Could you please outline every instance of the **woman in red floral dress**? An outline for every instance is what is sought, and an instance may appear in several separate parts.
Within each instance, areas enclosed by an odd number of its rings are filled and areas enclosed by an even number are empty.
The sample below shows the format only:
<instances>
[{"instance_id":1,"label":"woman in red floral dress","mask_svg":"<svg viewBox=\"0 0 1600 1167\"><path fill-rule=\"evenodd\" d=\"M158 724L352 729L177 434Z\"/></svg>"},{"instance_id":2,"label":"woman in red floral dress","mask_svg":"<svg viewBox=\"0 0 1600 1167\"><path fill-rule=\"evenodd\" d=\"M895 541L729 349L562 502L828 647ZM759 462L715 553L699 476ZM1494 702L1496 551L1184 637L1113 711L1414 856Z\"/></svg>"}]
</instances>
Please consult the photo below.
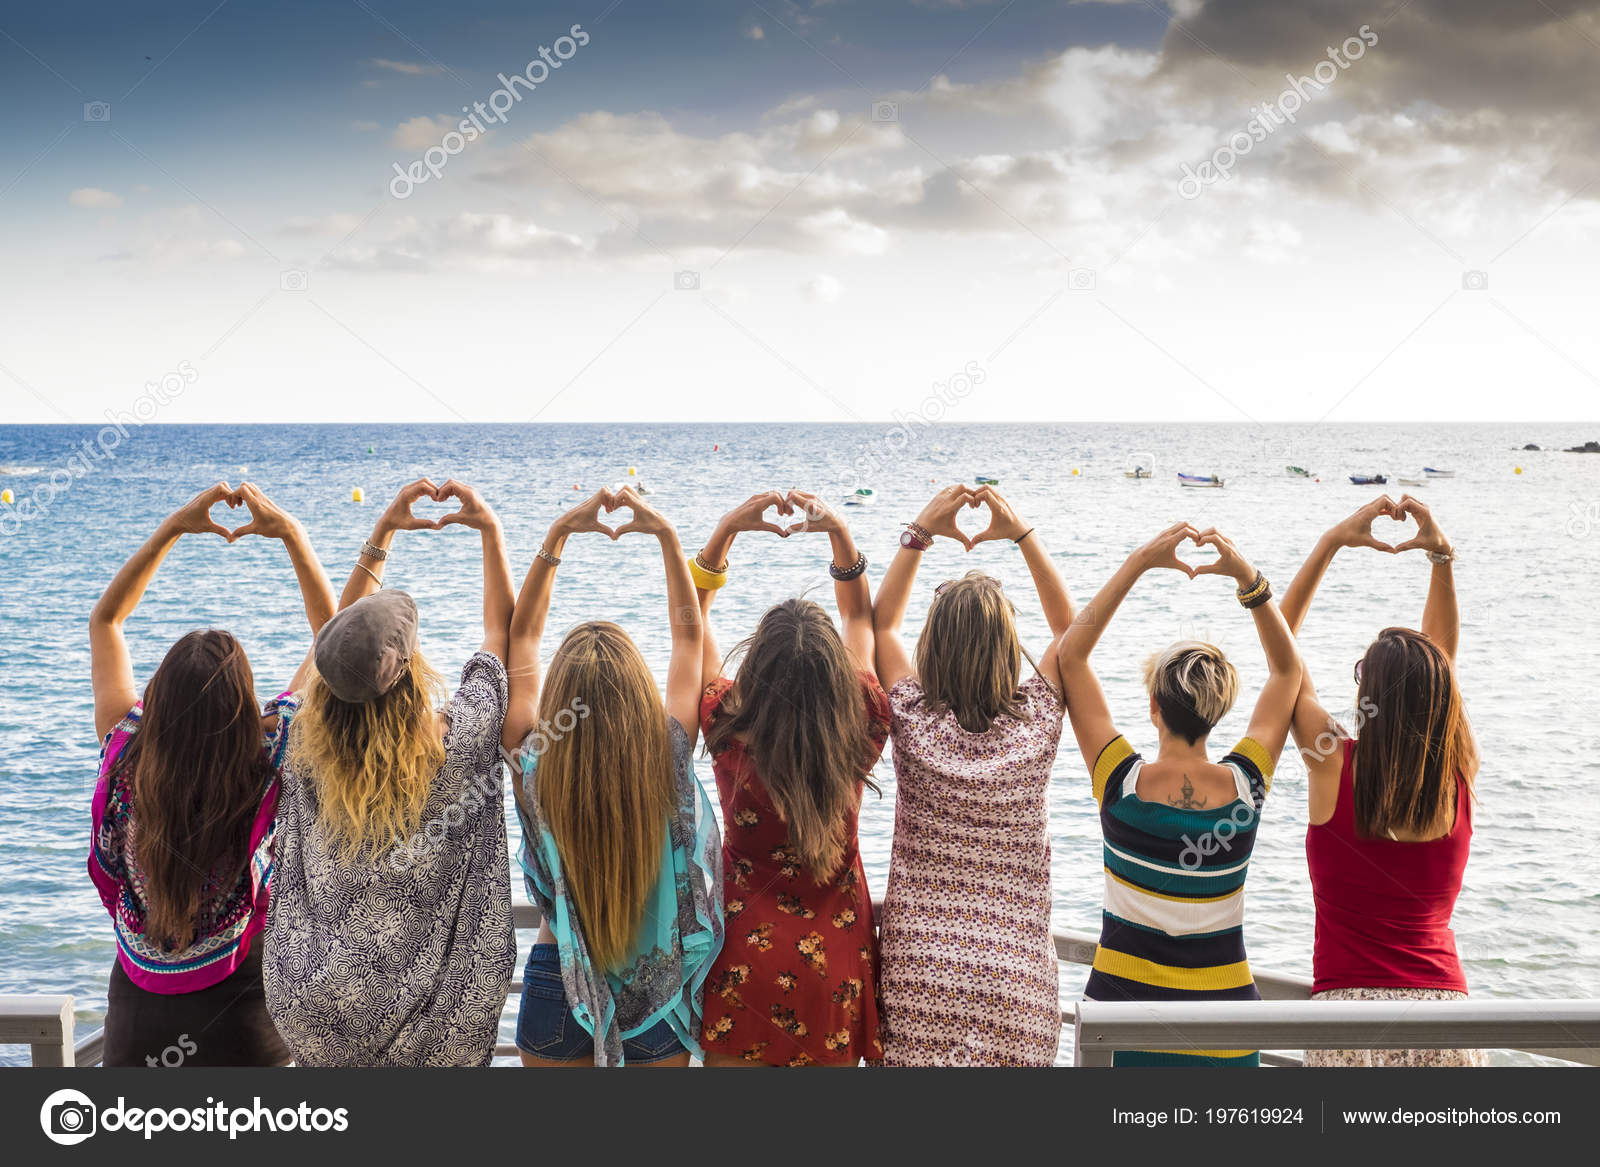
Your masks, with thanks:
<instances>
[{"instance_id":1,"label":"woman in red floral dress","mask_svg":"<svg viewBox=\"0 0 1600 1167\"><path fill-rule=\"evenodd\" d=\"M706 620L701 725L711 754L723 813L726 941L705 983L703 1043L707 1065L849 1065L881 1059L876 996L877 942L856 831L860 800L888 735L888 700L866 663L873 660L872 609L864 562L844 524L811 494L759 494L725 516L692 565L704 615L727 576L727 553L740 531L820 531L829 535L842 633L817 603L795 598L768 610L744 649L737 678L727 679ZM769 506L786 516L803 510L804 519L786 527L761 519Z\"/></svg>"}]
</instances>

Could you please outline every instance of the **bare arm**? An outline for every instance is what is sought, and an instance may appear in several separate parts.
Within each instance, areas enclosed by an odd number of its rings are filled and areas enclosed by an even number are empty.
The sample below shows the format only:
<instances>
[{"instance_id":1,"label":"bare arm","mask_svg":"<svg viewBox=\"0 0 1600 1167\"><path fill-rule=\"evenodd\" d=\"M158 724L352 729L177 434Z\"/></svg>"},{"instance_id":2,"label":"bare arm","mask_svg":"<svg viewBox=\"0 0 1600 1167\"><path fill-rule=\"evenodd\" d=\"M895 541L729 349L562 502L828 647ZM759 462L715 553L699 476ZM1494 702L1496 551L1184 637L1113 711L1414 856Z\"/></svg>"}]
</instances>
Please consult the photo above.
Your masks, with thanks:
<instances>
[{"instance_id":1,"label":"bare arm","mask_svg":"<svg viewBox=\"0 0 1600 1167\"><path fill-rule=\"evenodd\" d=\"M411 513L411 506L421 498L435 498L439 489L428 479L424 478L405 485L378 519L367 543L385 553L390 550L395 533L400 530L437 530L438 522L414 517ZM340 611L381 588L387 560L369 554L364 547L358 556L339 598L338 607Z\"/></svg>"},{"instance_id":2,"label":"bare arm","mask_svg":"<svg viewBox=\"0 0 1600 1167\"><path fill-rule=\"evenodd\" d=\"M1418 522L1418 535L1399 546L1398 551L1417 549L1451 558L1433 564L1429 590L1422 620L1421 632L1439 646L1454 663L1459 643L1459 610L1453 574L1453 546L1440 529L1429 508L1411 495L1404 495L1398 505L1400 511Z\"/></svg>"},{"instance_id":3,"label":"bare arm","mask_svg":"<svg viewBox=\"0 0 1600 1167\"><path fill-rule=\"evenodd\" d=\"M1040 671L1051 685L1059 689L1058 642L1073 622L1073 606L1065 583L1035 530L1022 520L993 486L984 486L974 492L974 497L990 508L991 520L987 528L973 540L974 545L990 540L1008 540L1018 545L1028 568L1053 638L1040 661Z\"/></svg>"},{"instance_id":4,"label":"bare arm","mask_svg":"<svg viewBox=\"0 0 1600 1167\"><path fill-rule=\"evenodd\" d=\"M221 500L233 507L236 494L226 482L220 482L195 497L163 521L115 575L90 615L91 672L97 736L103 738L137 703L138 695L123 629L124 622L134 612L163 560L184 534L210 532L231 539L229 531L209 518L210 507Z\"/></svg>"},{"instance_id":5,"label":"bare arm","mask_svg":"<svg viewBox=\"0 0 1600 1167\"><path fill-rule=\"evenodd\" d=\"M869 583L864 568L861 574L850 580L834 579L835 602L839 614L841 637L858 670L876 673L875 635L873 625L873 606ZM805 514L804 529L826 533L829 539L832 566L842 571L850 571L860 560L859 550L845 521L813 493L792 490L786 498L791 505Z\"/></svg>"},{"instance_id":6,"label":"bare arm","mask_svg":"<svg viewBox=\"0 0 1600 1167\"><path fill-rule=\"evenodd\" d=\"M773 506L783 515L792 514L792 508L782 493L775 491L766 491L755 495L724 515L699 553L703 564L711 568L726 568L734 541L738 534L745 531L766 531L786 537L788 530L761 517L765 510ZM697 600L702 623L702 640L700 682L702 691L716 680L721 673L723 661L708 616L718 588L697 588Z\"/></svg>"},{"instance_id":7,"label":"bare arm","mask_svg":"<svg viewBox=\"0 0 1600 1167\"><path fill-rule=\"evenodd\" d=\"M513 752L537 723L540 686L540 650L553 592L557 566L541 556L531 563L509 621L507 666L510 686L508 709L502 732L502 746ZM557 560L562 558L570 535L585 531L598 531L615 540L613 532L598 521L599 510L611 497L610 491L600 491L558 518L550 528L541 549Z\"/></svg>"},{"instance_id":8,"label":"bare arm","mask_svg":"<svg viewBox=\"0 0 1600 1167\"><path fill-rule=\"evenodd\" d=\"M293 692L302 691L308 683L313 667L315 637L335 613L335 602L331 584L311 545L303 526L291 515L281 509L253 484L244 481L237 494L251 512L251 521L233 532L230 542L250 534L280 540L286 548L296 575L312 637L312 644L289 682L288 689Z\"/></svg>"},{"instance_id":9,"label":"bare arm","mask_svg":"<svg viewBox=\"0 0 1600 1167\"><path fill-rule=\"evenodd\" d=\"M914 676L912 664L900 636L900 631L923 550L903 545L889 566L879 589L873 611L876 671L881 684L887 690L908 676ZM916 524L933 535L955 539L970 551L972 541L956 527L955 516L962 508L972 504L972 490L963 484L955 484L940 491L919 514Z\"/></svg>"},{"instance_id":10,"label":"bare arm","mask_svg":"<svg viewBox=\"0 0 1600 1167\"><path fill-rule=\"evenodd\" d=\"M663 516L645 503L632 487L625 487L616 493L612 506L631 509L634 518L616 529L618 537L637 530L655 536L660 544L666 576L672 647L668 670L665 700L667 714L678 721L692 744L698 736L702 635L701 613L694 584L676 531Z\"/></svg>"},{"instance_id":11,"label":"bare arm","mask_svg":"<svg viewBox=\"0 0 1600 1167\"><path fill-rule=\"evenodd\" d=\"M508 658L509 626L515 602L502 528L497 516L475 488L451 478L435 492L435 499L456 498L463 504L458 510L439 518L436 525L441 529L450 525L461 525L480 532L482 544L484 581L483 612L485 636L480 651L491 653L505 663Z\"/></svg>"}]
</instances>

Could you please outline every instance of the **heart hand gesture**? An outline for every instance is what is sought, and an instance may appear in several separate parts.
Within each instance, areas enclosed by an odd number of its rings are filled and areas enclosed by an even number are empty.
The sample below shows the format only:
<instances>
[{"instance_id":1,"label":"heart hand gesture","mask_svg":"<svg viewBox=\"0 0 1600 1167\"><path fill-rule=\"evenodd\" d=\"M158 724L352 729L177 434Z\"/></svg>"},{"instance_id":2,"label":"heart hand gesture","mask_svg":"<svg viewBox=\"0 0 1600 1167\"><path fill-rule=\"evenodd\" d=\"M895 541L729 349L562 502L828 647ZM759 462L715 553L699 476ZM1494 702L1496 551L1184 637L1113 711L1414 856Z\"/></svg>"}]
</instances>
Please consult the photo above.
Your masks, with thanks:
<instances>
[{"instance_id":1,"label":"heart hand gesture","mask_svg":"<svg viewBox=\"0 0 1600 1167\"><path fill-rule=\"evenodd\" d=\"M980 533L971 539L972 546L988 541L1015 541L1030 530L1010 505L993 486L985 485L972 492L971 506L985 505L990 513L989 525Z\"/></svg>"},{"instance_id":2,"label":"heart hand gesture","mask_svg":"<svg viewBox=\"0 0 1600 1167\"><path fill-rule=\"evenodd\" d=\"M294 518L275 504L253 484L244 481L234 496L248 508L251 518L249 522L231 532L228 537L230 543L249 534L266 538L286 541L292 537L298 525Z\"/></svg>"},{"instance_id":3,"label":"heart hand gesture","mask_svg":"<svg viewBox=\"0 0 1600 1167\"><path fill-rule=\"evenodd\" d=\"M624 486L615 492L605 508L608 512L617 509L628 509L632 515L629 521L615 528L615 538L627 533L640 532L660 537L675 530L660 512L649 506L631 486Z\"/></svg>"},{"instance_id":4,"label":"heart hand gesture","mask_svg":"<svg viewBox=\"0 0 1600 1167\"><path fill-rule=\"evenodd\" d=\"M776 509L779 516L790 516L796 511L789 498L777 491L764 491L751 497L728 512L724 520L725 529L732 534L759 531L773 533L785 538L792 529L766 519L765 512L769 509Z\"/></svg>"},{"instance_id":5,"label":"heart hand gesture","mask_svg":"<svg viewBox=\"0 0 1600 1167\"><path fill-rule=\"evenodd\" d=\"M1200 533L1188 522L1180 522L1167 529L1133 553L1132 559L1142 573L1154 569L1170 569L1179 571L1192 579L1196 573L1196 569L1178 557L1177 549L1184 540L1198 542Z\"/></svg>"},{"instance_id":6,"label":"heart hand gesture","mask_svg":"<svg viewBox=\"0 0 1600 1167\"><path fill-rule=\"evenodd\" d=\"M930 500L916 519L916 523L934 535L950 538L962 544L965 549L970 551L975 542L957 526L956 517L962 509L977 505L971 488L959 482L943 489Z\"/></svg>"},{"instance_id":7,"label":"heart hand gesture","mask_svg":"<svg viewBox=\"0 0 1600 1167\"><path fill-rule=\"evenodd\" d=\"M1215 529L1211 528L1192 536L1191 541L1198 546L1208 546L1217 550L1219 556L1216 561L1193 567L1190 572L1191 578L1203 575L1223 575L1231 577L1244 587L1256 581L1256 570L1242 554L1233 542Z\"/></svg>"},{"instance_id":8,"label":"heart hand gesture","mask_svg":"<svg viewBox=\"0 0 1600 1167\"><path fill-rule=\"evenodd\" d=\"M453 497L462 503L458 509L439 518L434 524L439 530L449 525L462 525L481 532L498 526L499 519L475 488L450 478L433 492L433 500L441 502Z\"/></svg>"},{"instance_id":9,"label":"heart hand gesture","mask_svg":"<svg viewBox=\"0 0 1600 1167\"><path fill-rule=\"evenodd\" d=\"M1330 532L1339 547L1369 547L1392 554L1397 551L1394 546L1373 536L1371 528L1373 522L1382 516L1400 522L1405 516L1399 504L1385 493L1365 505L1334 527Z\"/></svg>"},{"instance_id":10,"label":"heart hand gesture","mask_svg":"<svg viewBox=\"0 0 1600 1167\"><path fill-rule=\"evenodd\" d=\"M1452 544L1439 527L1428 506L1409 494L1404 494L1396 506L1399 514L1414 520L1418 526L1418 535L1395 547L1396 552L1418 549L1432 553L1453 554Z\"/></svg>"},{"instance_id":11,"label":"heart hand gesture","mask_svg":"<svg viewBox=\"0 0 1600 1167\"><path fill-rule=\"evenodd\" d=\"M610 489L601 489L560 516L552 526L551 535L553 540L578 533L592 532L604 534L613 541L618 537L615 529L599 520L602 510L610 510L615 504L615 496Z\"/></svg>"},{"instance_id":12,"label":"heart hand gesture","mask_svg":"<svg viewBox=\"0 0 1600 1167\"><path fill-rule=\"evenodd\" d=\"M214 533L231 542L235 534L214 520L210 513L213 506L220 502L225 503L230 509L238 506L241 501L240 495L227 482L221 481L198 494L169 517L168 522L180 534Z\"/></svg>"},{"instance_id":13,"label":"heart hand gesture","mask_svg":"<svg viewBox=\"0 0 1600 1167\"><path fill-rule=\"evenodd\" d=\"M419 499L437 499L439 488L429 479L424 477L402 487L377 521L376 533L381 535L401 530L436 530L439 526L438 521L419 518L410 513L412 507Z\"/></svg>"}]
</instances>

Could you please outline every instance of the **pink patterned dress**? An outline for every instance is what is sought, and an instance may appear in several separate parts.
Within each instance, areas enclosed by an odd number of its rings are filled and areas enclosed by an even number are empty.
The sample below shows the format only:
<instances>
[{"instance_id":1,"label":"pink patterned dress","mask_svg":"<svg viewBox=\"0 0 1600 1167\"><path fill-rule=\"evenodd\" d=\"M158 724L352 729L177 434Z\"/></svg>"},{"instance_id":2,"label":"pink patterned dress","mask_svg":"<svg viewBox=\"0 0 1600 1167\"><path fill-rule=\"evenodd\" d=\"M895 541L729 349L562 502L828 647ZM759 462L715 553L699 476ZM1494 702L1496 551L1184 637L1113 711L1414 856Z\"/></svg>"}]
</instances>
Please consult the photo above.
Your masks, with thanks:
<instances>
[{"instance_id":1,"label":"pink patterned dress","mask_svg":"<svg viewBox=\"0 0 1600 1167\"><path fill-rule=\"evenodd\" d=\"M916 678L904 678L889 691L896 786L895 829L887 892L880 924L882 1024L886 1064L920 1066L1050 1066L1055 1060L1060 1030L1057 961L1050 930L1052 899L1047 804L1048 781L1062 731L1064 700L1043 677L1036 675L1021 686L1022 716L1001 718L984 734L968 733L952 713L929 710Z\"/></svg>"}]
</instances>

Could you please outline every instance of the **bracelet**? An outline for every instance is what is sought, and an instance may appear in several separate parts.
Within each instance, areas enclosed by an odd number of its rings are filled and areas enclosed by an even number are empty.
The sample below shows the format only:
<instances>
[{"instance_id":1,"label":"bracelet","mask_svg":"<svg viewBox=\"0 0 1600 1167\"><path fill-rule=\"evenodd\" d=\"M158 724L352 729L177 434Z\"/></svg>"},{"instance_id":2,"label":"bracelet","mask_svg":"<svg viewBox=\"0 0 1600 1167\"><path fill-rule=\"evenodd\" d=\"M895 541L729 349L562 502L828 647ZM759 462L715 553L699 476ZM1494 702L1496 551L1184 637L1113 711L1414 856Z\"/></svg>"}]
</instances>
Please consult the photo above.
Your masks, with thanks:
<instances>
[{"instance_id":1,"label":"bracelet","mask_svg":"<svg viewBox=\"0 0 1600 1167\"><path fill-rule=\"evenodd\" d=\"M1445 552L1428 551L1426 554L1429 561L1435 565L1444 565L1452 562L1455 557L1453 549Z\"/></svg>"},{"instance_id":2,"label":"bracelet","mask_svg":"<svg viewBox=\"0 0 1600 1167\"><path fill-rule=\"evenodd\" d=\"M376 561L381 562L387 559L389 554L387 550L378 547L368 540L363 545L361 551L361 555L374 559Z\"/></svg>"},{"instance_id":3,"label":"bracelet","mask_svg":"<svg viewBox=\"0 0 1600 1167\"><path fill-rule=\"evenodd\" d=\"M712 572L701 566L698 555L687 560L690 574L697 588L707 591L713 591L724 586L727 581L727 573L726 568L720 572Z\"/></svg>"},{"instance_id":4,"label":"bracelet","mask_svg":"<svg viewBox=\"0 0 1600 1167\"><path fill-rule=\"evenodd\" d=\"M553 566L560 566L561 559L549 551L541 544L536 553L536 559L541 560Z\"/></svg>"},{"instance_id":5,"label":"bracelet","mask_svg":"<svg viewBox=\"0 0 1600 1167\"><path fill-rule=\"evenodd\" d=\"M694 561L704 570L713 575L725 574L728 570L729 565L726 561L719 567L715 567L705 560L702 549L694 557Z\"/></svg>"},{"instance_id":6,"label":"bracelet","mask_svg":"<svg viewBox=\"0 0 1600 1167\"><path fill-rule=\"evenodd\" d=\"M376 582L379 588L382 589L383 583L381 578L369 568L358 560L354 566L365 572Z\"/></svg>"},{"instance_id":7,"label":"bracelet","mask_svg":"<svg viewBox=\"0 0 1600 1167\"><path fill-rule=\"evenodd\" d=\"M1247 585L1239 586L1236 590L1236 595L1241 601L1250 597L1266 583L1264 576L1258 571L1254 579Z\"/></svg>"},{"instance_id":8,"label":"bracelet","mask_svg":"<svg viewBox=\"0 0 1600 1167\"><path fill-rule=\"evenodd\" d=\"M864 553L858 553L858 559L848 568L841 568L830 562L829 567L829 573L836 582L849 582L861 576L865 571L868 565L868 560Z\"/></svg>"},{"instance_id":9,"label":"bracelet","mask_svg":"<svg viewBox=\"0 0 1600 1167\"><path fill-rule=\"evenodd\" d=\"M926 529L915 523L908 523L900 536L900 544L904 548L920 552L927 550L933 543L933 536Z\"/></svg>"},{"instance_id":10,"label":"bracelet","mask_svg":"<svg viewBox=\"0 0 1600 1167\"><path fill-rule=\"evenodd\" d=\"M1258 572L1257 578L1250 588L1239 593L1239 600L1242 606L1248 610L1261 606L1272 599L1272 592L1269 582Z\"/></svg>"},{"instance_id":11,"label":"bracelet","mask_svg":"<svg viewBox=\"0 0 1600 1167\"><path fill-rule=\"evenodd\" d=\"M1015 539L1013 542L1020 545L1027 537L1033 533L1036 528L1030 528Z\"/></svg>"},{"instance_id":12,"label":"bracelet","mask_svg":"<svg viewBox=\"0 0 1600 1167\"><path fill-rule=\"evenodd\" d=\"M1263 588L1260 594L1247 601L1241 601L1243 607L1248 610L1252 610L1269 602L1273 597L1270 585Z\"/></svg>"}]
</instances>

